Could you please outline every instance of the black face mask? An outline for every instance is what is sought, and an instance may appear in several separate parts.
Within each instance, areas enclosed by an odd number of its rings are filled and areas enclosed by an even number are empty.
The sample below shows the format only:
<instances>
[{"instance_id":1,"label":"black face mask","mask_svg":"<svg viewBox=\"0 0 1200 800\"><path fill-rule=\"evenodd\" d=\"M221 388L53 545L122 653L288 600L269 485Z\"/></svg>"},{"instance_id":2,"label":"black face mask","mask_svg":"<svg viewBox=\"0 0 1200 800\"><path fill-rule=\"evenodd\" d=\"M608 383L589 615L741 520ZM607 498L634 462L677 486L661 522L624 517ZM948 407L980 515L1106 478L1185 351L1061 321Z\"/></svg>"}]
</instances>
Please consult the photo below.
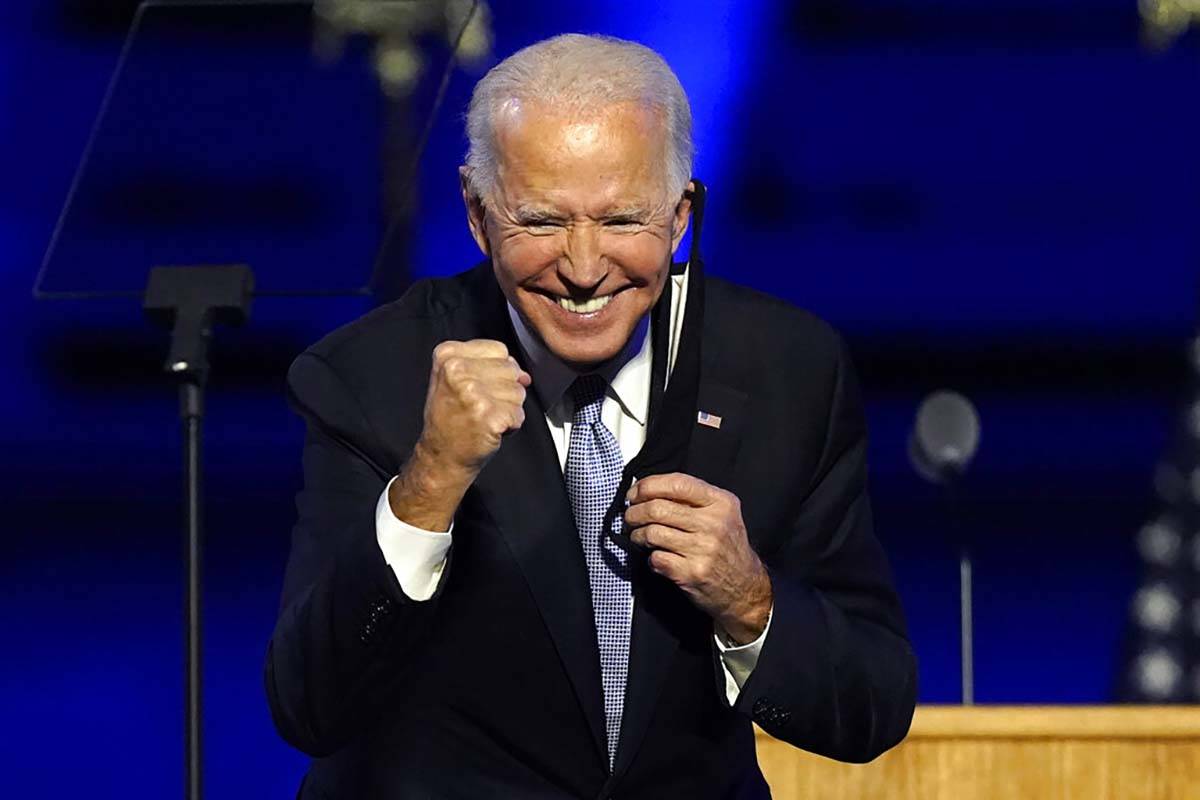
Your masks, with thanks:
<instances>
[{"instance_id":1,"label":"black face mask","mask_svg":"<svg viewBox=\"0 0 1200 800\"><path fill-rule=\"evenodd\" d=\"M672 264L671 276L689 273L685 311L673 368L668 381L670 313L674 282L669 279L651 314L652 377L646 440L639 453L626 466L612 506L607 515L602 530L610 532L615 515L625 508L625 497L634 479L683 470L696 420L701 366L701 345L704 311L704 275L700 245L706 189L701 181L692 179L693 189L687 193L692 204L691 245L687 262ZM618 538L622 547L638 549L623 534Z\"/></svg>"}]
</instances>

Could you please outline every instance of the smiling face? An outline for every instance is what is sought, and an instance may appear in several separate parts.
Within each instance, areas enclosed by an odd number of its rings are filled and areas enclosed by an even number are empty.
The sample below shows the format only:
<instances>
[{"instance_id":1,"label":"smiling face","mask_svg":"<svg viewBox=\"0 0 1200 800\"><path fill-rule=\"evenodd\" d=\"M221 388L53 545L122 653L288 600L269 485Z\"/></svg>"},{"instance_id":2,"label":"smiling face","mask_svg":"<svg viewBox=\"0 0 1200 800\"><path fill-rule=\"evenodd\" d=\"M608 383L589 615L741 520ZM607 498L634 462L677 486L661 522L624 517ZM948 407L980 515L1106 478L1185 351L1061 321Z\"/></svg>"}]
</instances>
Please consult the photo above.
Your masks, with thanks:
<instances>
[{"instance_id":1,"label":"smiling face","mask_svg":"<svg viewBox=\"0 0 1200 800\"><path fill-rule=\"evenodd\" d=\"M564 115L545 106L509 101L494 120L496 177L491 195L482 199L472 196L463 183L472 235L492 263L500 288L528 326L558 358L581 370L617 356L663 291L672 257L687 226L689 202L667 188L665 130L658 113L637 103L617 103L582 117Z\"/></svg>"}]
</instances>

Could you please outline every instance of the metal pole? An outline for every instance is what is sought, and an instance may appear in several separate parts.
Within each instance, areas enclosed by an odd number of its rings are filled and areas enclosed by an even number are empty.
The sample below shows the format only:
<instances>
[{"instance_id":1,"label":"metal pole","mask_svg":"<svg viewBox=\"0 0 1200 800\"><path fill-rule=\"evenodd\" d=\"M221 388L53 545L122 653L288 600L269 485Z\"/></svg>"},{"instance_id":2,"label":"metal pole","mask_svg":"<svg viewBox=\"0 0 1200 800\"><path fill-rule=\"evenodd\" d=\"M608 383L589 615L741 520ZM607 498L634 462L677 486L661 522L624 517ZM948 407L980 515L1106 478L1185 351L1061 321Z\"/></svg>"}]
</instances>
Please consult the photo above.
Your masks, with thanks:
<instances>
[{"instance_id":1,"label":"metal pole","mask_svg":"<svg viewBox=\"0 0 1200 800\"><path fill-rule=\"evenodd\" d=\"M202 515L202 425L204 413L204 392L209 368L207 352L213 324L241 325L249 314L254 283L252 270L246 265L224 266L154 267L150 272L142 304L150 320L171 328L171 345L164 369L178 382L183 450L185 509L185 596L184 601L185 655L185 704L184 715L185 797L189 800L202 800L203 769L202 666L202 558L203 538Z\"/></svg>"},{"instance_id":2,"label":"metal pole","mask_svg":"<svg viewBox=\"0 0 1200 800\"><path fill-rule=\"evenodd\" d=\"M960 551L960 631L962 682L962 704L969 706L974 704L973 636L972 599L972 564L968 548L964 545Z\"/></svg>"},{"instance_id":3,"label":"metal pole","mask_svg":"<svg viewBox=\"0 0 1200 800\"><path fill-rule=\"evenodd\" d=\"M202 644L202 547L203 543L201 489L201 455L203 404L203 375L196 380L187 380L180 386L181 414L184 431L184 457L186 508L186 561L185 632L186 641L185 706L185 797L189 800L202 800L202 699L201 688Z\"/></svg>"}]
</instances>

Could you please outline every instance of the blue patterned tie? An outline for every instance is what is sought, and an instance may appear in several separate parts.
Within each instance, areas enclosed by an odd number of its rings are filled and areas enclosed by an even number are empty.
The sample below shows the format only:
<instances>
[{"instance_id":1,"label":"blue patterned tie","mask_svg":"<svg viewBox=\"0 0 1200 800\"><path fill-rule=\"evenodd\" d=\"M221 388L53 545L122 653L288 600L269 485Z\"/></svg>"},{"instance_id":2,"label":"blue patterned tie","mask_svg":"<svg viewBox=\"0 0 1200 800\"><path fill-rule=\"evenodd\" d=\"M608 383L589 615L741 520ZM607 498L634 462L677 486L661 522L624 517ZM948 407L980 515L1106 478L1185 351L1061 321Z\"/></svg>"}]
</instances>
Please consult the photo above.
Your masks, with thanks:
<instances>
[{"instance_id":1,"label":"blue patterned tie","mask_svg":"<svg viewBox=\"0 0 1200 800\"><path fill-rule=\"evenodd\" d=\"M600 375L585 375L575 380L569 391L575 406L565 471L565 479L587 564L600 659L610 770L614 763L621 724L629 660L632 602L627 554L607 535L602 535L603 519L613 501L623 470L623 458L616 438L599 419L607 382ZM618 514L613 521L613 531L619 533L624 520Z\"/></svg>"}]
</instances>

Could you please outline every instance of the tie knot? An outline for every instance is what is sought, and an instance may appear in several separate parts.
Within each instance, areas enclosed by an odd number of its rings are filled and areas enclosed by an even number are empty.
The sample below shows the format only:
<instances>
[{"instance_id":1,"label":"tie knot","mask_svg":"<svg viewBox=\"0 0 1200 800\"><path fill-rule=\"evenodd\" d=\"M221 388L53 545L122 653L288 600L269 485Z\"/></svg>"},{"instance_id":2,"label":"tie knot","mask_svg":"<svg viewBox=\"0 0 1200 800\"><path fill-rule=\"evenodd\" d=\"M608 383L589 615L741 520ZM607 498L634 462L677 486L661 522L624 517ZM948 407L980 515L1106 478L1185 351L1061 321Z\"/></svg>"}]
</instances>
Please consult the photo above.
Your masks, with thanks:
<instances>
[{"instance_id":1,"label":"tie knot","mask_svg":"<svg viewBox=\"0 0 1200 800\"><path fill-rule=\"evenodd\" d=\"M574 402L575 407L573 424L580 424L589 425L594 424L599 420L602 403L605 393L607 382L602 376L595 374L589 374L578 377L571 386L569 392Z\"/></svg>"}]
</instances>

